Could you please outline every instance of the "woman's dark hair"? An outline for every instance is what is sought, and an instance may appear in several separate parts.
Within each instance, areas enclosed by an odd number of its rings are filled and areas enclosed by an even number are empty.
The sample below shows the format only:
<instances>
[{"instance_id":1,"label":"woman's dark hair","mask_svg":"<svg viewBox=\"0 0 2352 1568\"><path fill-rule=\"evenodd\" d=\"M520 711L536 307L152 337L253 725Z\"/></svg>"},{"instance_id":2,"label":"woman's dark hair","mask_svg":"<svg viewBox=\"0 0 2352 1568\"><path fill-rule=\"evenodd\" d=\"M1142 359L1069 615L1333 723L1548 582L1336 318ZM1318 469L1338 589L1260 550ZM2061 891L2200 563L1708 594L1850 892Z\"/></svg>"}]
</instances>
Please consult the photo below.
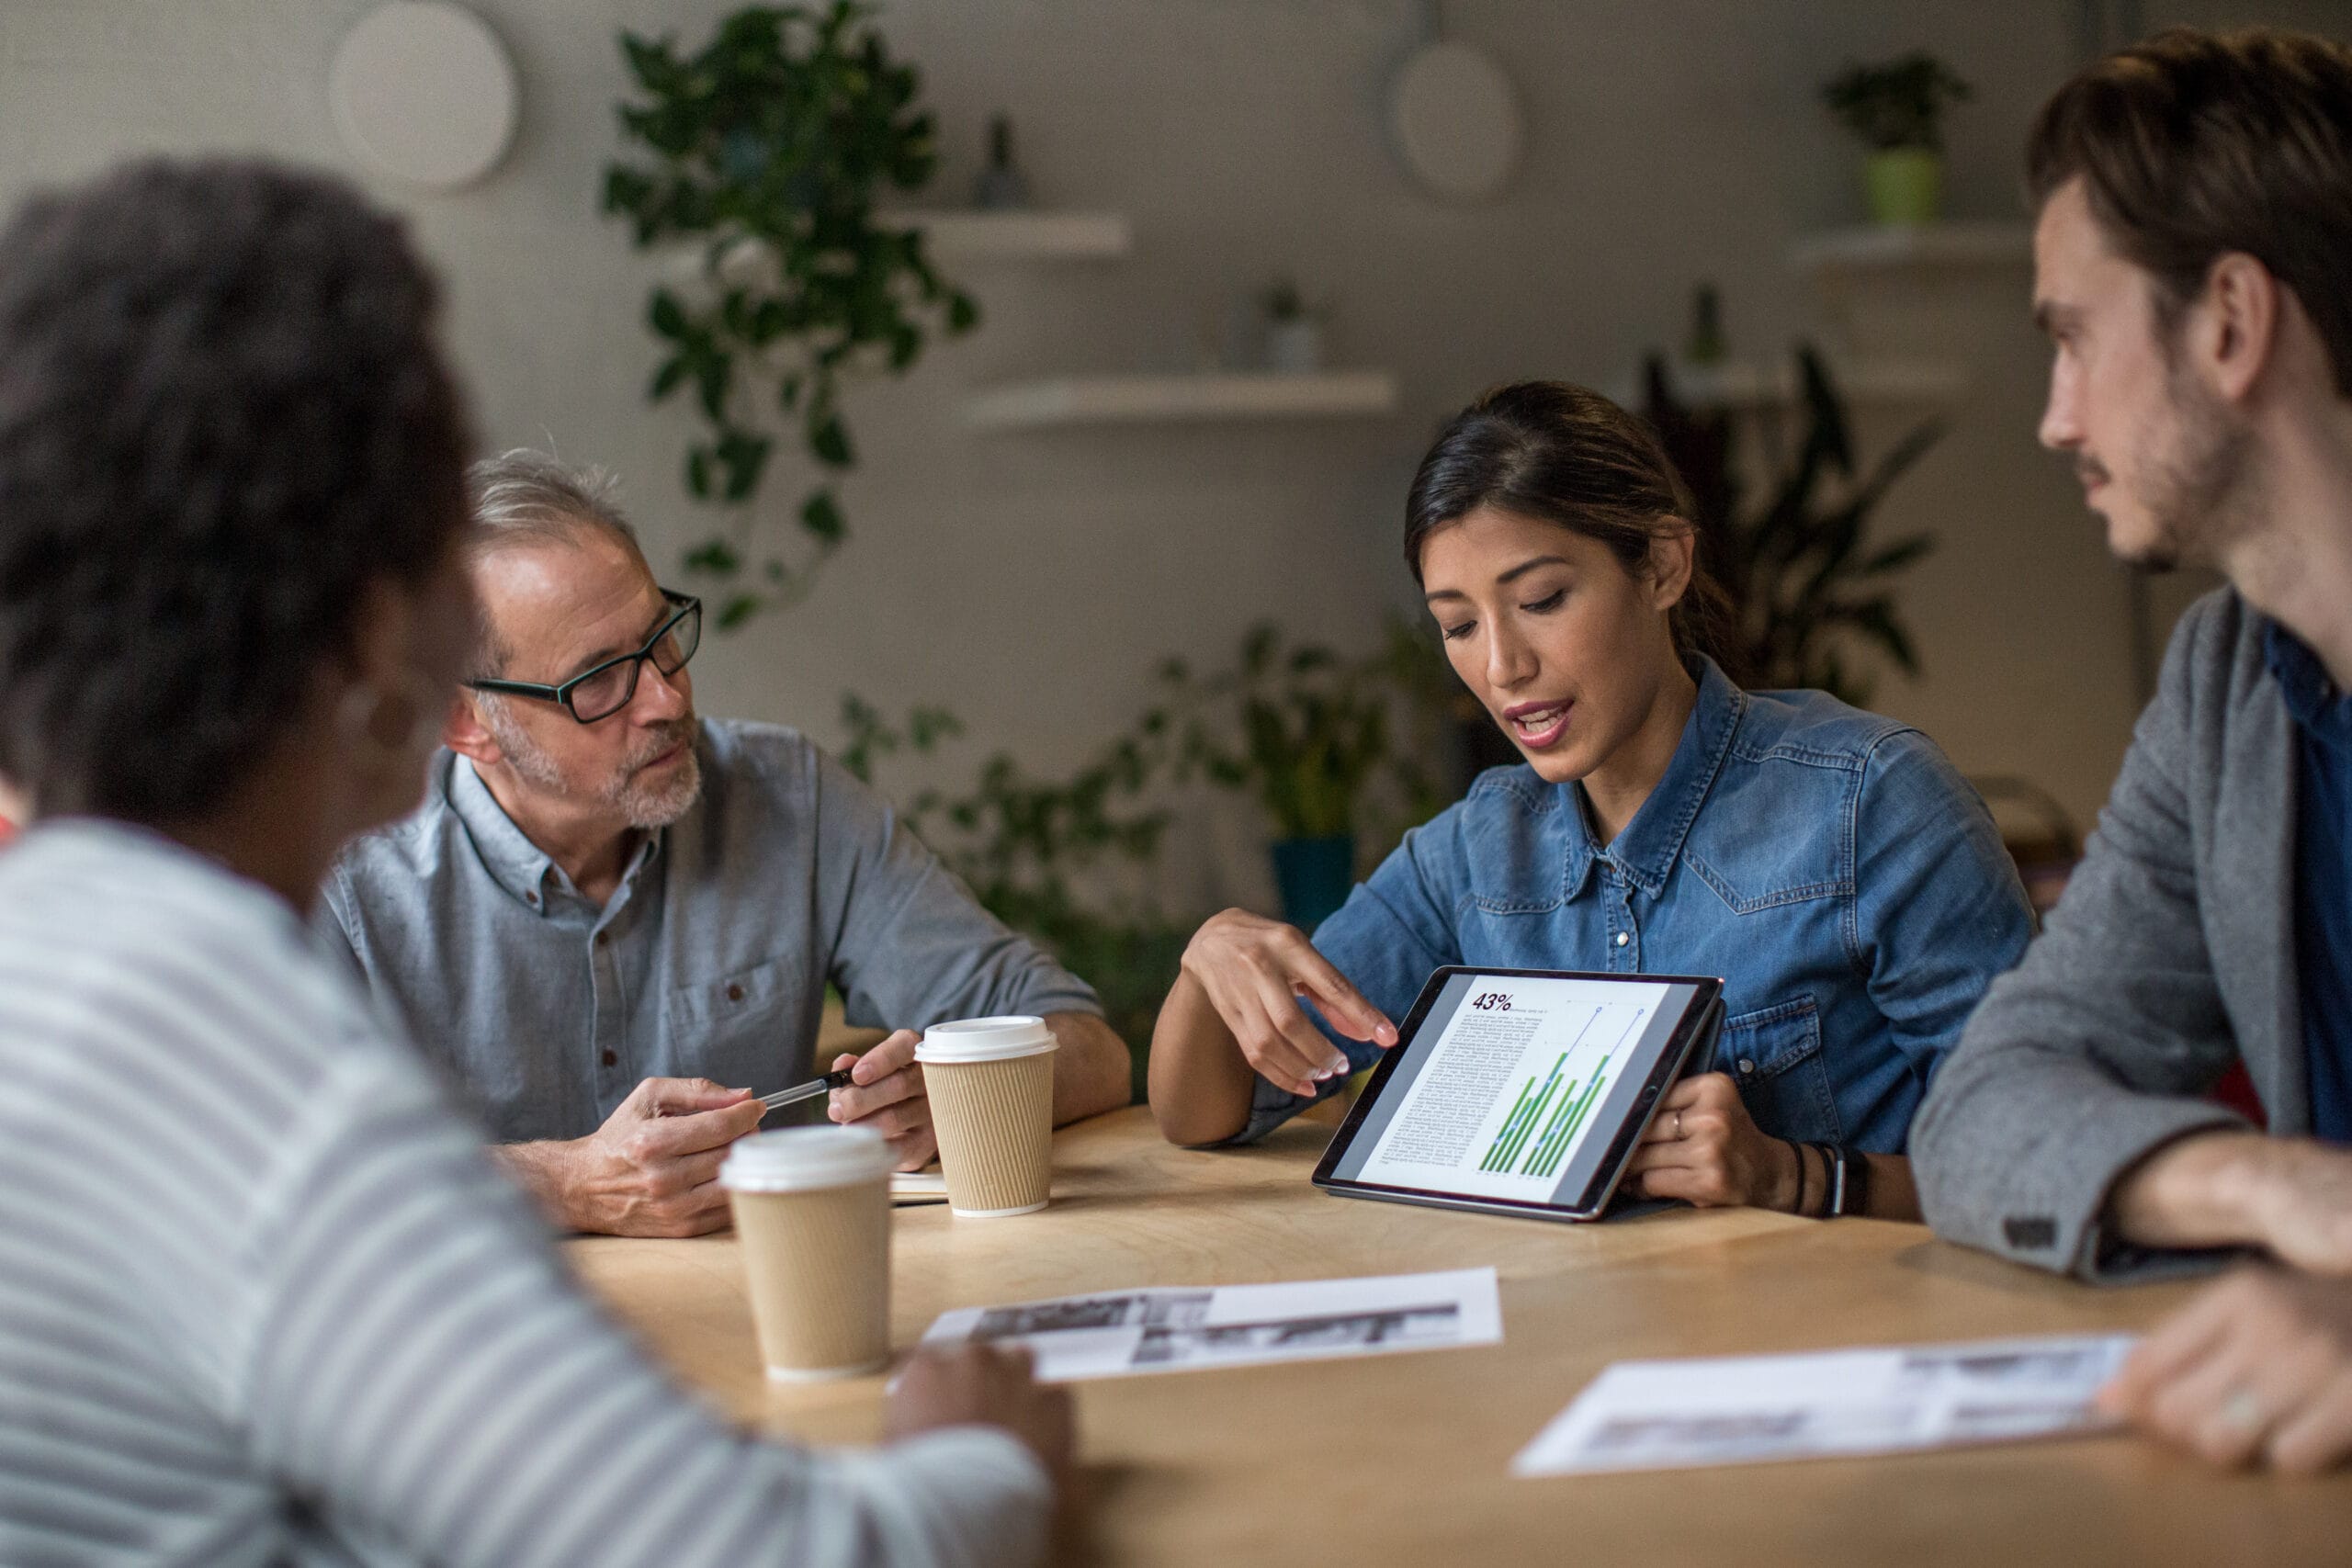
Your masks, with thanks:
<instances>
[{"instance_id":1,"label":"woman's dark hair","mask_svg":"<svg viewBox=\"0 0 2352 1568\"><path fill-rule=\"evenodd\" d=\"M28 201L0 234L0 774L28 791L41 814L90 813L164 825L214 809L295 717L322 661L349 653L360 592L374 581L417 584L451 559L465 514L466 416L432 336L437 291L396 220L373 210L340 180L250 161L143 162Z\"/></svg>"},{"instance_id":2,"label":"woman's dark hair","mask_svg":"<svg viewBox=\"0 0 2352 1568\"><path fill-rule=\"evenodd\" d=\"M2099 61L2064 85L2041 110L2029 135L2028 189L2037 210L2068 182L2079 177L2099 229L2121 255L2154 276L2159 327L2169 333L2221 254L2251 254L2297 297L2325 347L2338 394L2352 396L2352 49L2317 38L2266 28L2218 34L2177 27Z\"/></svg>"},{"instance_id":3,"label":"woman's dark hair","mask_svg":"<svg viewBox=\"0 0 2352 1568\"><path fill-rule=\"evenodd\" d=\"M1555 381L1525 381L1490 390L1450 422L1422 461L1409 491L1404 547L1406 562L1419 581L1423 547L1430 536L1484 506L1553 524L1604 544L1630 573L1647 575L1653 542L1682 524L1699 529L1690 491L1647 425L1612 401L1587 389ZM1690 584L1669 615L1678 649L1706 655L1740 678L1730 656L1733 613L1728 600L1707 569L1708 540L1697 534Z\"/></svg>"}]
</instances>

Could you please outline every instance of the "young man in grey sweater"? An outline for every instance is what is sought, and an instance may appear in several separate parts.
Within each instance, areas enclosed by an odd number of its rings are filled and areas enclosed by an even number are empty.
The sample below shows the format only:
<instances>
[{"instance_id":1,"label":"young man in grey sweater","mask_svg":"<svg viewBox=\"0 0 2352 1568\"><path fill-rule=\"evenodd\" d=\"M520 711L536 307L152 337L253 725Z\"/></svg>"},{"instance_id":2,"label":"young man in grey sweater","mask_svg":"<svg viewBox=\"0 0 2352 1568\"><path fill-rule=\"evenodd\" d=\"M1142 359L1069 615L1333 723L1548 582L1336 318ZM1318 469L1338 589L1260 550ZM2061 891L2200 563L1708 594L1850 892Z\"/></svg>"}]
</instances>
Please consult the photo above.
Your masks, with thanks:
<instances>
[{"instance_id":1,"label":"young man in grey sweater","mask_svg":"<svg viewBox=\"0 0 2352 1568\"><path fill-rule=\"evenodd\" d=\"M2099 1280L2194 1266L2245 1248L2269 1258L2211 1289L2149 1337L2103 1398L2112 1412L2220 1462L2313 1470L2352 1455L2352 52L2318 39L2267 31L2218 36L2177 29L2088 68L2045 106L2030 139L2037 317L2056 348L2041 441L2072 458L2117 555L2143 565L2207 565L2230 581L2185 616L2082 867L2019 968L1995 984L1925 1104L1912 1137L1926 1216L1945 1235L2041 1266ZM2205 1096L2216 1079L2242 1061L2267 1112L2264 1133Z\"/></svg>"}]
</instances>

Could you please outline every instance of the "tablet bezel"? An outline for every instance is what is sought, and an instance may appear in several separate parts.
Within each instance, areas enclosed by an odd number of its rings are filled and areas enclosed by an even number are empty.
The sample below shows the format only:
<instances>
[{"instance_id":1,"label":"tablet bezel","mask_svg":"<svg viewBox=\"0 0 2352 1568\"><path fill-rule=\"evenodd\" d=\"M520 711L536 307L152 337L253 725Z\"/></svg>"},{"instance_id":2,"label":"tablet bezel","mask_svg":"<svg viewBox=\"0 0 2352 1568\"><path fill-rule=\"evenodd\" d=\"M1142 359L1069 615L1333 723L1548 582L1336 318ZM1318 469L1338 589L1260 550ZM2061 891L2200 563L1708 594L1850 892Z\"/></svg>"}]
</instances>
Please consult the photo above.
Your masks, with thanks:
<instances>
[{"instance_id":1,"label":"tablet bezel","mask_svg":"<svg viewBox=\"0 0 2352 1568\"><path fill-rule=\"evenodd\" d=\"M1336 1195L1571 1222L1590 1221L1602 1215L1666 1089L1683 1074L1695 1046L1718 1032L1722 1015L1722 977L1660 974L1607 973L1464 965L1444 965L1432 972L1398 1030L1398 1043L1384 1052L1371 1079L1328 1145L1310 1179L1317 1187ZM1587 1190L1573 1203L1544 1202L1369 1183L1333 1174L1425 1022L1430 1010L1452 977L1462 975L1691 986L1698 989L1645 1082L1634 1113L1620 1127Z\"/></svg>"}]
</instances>

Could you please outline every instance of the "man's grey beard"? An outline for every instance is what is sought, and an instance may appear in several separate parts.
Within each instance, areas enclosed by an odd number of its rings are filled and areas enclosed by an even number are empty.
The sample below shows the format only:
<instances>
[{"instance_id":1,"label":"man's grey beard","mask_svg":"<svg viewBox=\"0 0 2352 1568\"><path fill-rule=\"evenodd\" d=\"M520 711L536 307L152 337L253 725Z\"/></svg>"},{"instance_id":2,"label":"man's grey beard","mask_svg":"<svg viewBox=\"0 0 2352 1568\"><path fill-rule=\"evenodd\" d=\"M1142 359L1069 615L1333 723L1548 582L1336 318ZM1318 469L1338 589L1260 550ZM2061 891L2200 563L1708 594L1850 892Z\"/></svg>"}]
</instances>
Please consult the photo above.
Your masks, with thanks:
<instances>
[{"instance_id":1,"label":"man's grey beard","mask_svg":"<svg viewBox=\"0 0 2352 1568\"><path fill-rule=\"evenodd\" d=\"M2150 515L2153 537L2148 546L2129 558L2130 563L2155 572L2169 572L2185 563L2216 567L2226 547L2253 528L2258 504L2253 473L2251 433L2222 403L2178 371L2168 376L2168 393L2177 417L2177 444L2171 456L2151 458L2144 466L2141 498Z\"/></svg>"},{"instance_id":2,"label":"man's grey beard","mask_svg":"<svg viewBox=\"0 0 2352 1568\"><path fill-rule=\"evenodd\" d=\"M515 723L502 703L494 700L478 705L484 724L499 745L507 762L524 781L550 795L576 800L583 796L621 815L631 828L649 830L668 827L684 815L698 796L700 782L698 758L692 747L697 722L690 716L651 731L646 743L615 776L592 791L582 792L562 774L550 757ZM683 740L689 746L672 779L656 784L644 778L645 765Z\"/></svg>"}]
</instances>

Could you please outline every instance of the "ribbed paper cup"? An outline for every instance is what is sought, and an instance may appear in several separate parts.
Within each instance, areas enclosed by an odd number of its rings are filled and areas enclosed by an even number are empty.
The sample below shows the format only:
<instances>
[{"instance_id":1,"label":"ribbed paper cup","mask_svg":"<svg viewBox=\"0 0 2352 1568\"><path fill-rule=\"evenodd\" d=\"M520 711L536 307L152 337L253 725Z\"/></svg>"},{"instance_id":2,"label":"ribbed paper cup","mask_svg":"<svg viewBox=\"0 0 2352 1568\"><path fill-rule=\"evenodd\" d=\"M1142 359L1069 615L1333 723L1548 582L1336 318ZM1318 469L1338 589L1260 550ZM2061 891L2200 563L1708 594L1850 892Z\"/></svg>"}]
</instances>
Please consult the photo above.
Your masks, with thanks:
<instances>
[{"instance_id":1,"label":"ribbed paper cup","mask_svg":"<svg viewBox=\"0 0 2352 1568\"><path fill-rule=\"evenodd\" d=\"M1039 1017L1011 1016L942 1023L927 1031L915 1054L922 1066L953 1213L966 1217L1002 1217L1035 1212L1047 1204L1050 1186L1054 1037Z\"/></svg>"},{"instance_id":2,"label":"ribbed paper cup","mask_svg":"<svg viewBox=\"0 0 2352 1568\"><path fill-rule=\"evenodd\" d=\"M760 1350L771 1379L797 1381L848 1376L878 1369L888 1359L891 1213L888 1178L895 1160L886 1141L870 1130L844 1127L807 1127L754 1134L734 1144L720 1171L738 1233Z\"/></svg>"}]
</instances>

